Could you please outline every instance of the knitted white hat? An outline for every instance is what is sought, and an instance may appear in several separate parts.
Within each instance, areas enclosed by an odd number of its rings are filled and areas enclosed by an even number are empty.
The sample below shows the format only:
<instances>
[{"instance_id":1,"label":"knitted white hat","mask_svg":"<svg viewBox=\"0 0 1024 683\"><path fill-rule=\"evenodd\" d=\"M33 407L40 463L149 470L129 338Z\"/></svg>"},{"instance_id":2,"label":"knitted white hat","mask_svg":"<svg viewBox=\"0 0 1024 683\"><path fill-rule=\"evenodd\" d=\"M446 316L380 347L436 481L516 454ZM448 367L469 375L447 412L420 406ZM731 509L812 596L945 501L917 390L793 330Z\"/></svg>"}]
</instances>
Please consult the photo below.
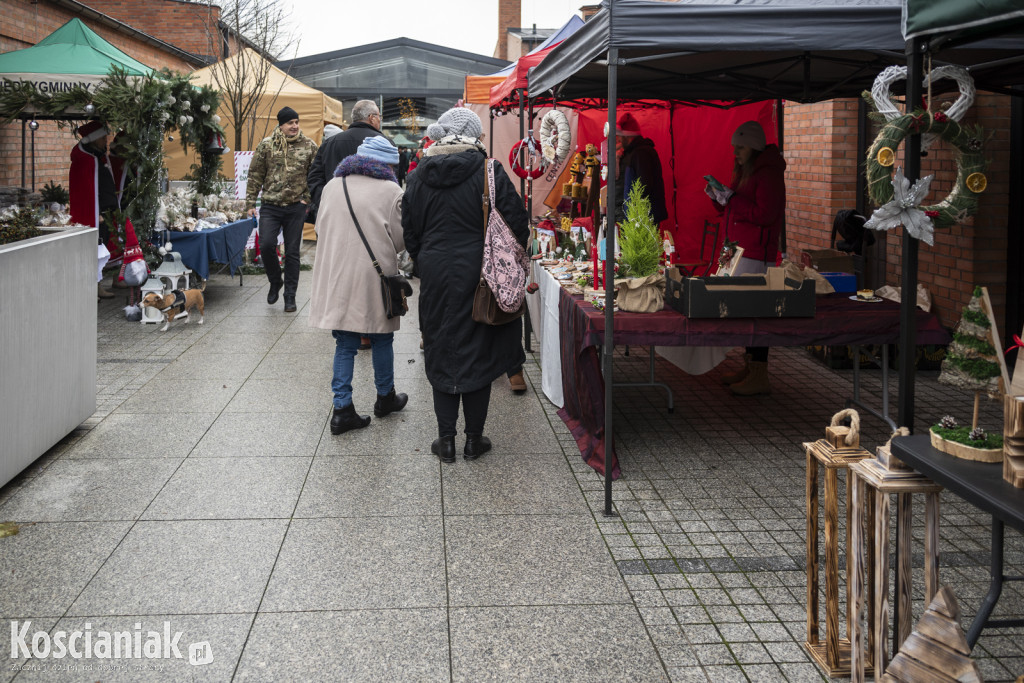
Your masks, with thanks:
<instances>
[{"instance_id":1,"label":"knitted white hat","mask_svg":"<svg viewBox=\"0 0 1024 683\"><path fill-rule=\"evenodd\" d=\"M429 126L426 131L426 136L435 141L450 135L457 135L478 140L482 134L482 124L478 115L468 108L460 107L455 107L443 113L436 123Z\"/></svg>"}]
</instances>

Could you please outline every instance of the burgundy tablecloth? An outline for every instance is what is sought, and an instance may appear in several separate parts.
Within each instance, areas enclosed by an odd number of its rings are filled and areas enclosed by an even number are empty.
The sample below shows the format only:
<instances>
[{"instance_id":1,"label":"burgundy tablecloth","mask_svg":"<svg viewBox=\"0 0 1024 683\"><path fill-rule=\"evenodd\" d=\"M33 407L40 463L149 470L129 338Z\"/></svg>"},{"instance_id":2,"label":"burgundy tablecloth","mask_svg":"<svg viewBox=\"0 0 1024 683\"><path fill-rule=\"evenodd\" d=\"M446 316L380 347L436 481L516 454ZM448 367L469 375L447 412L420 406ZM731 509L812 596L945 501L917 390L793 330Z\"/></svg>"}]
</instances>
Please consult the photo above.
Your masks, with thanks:
<instances>
[{"instance_id":1,"label":"burgundy tablecloth","mask_svg":"<svg viewBox=\"0 0 1024 683\"><path fill-rule=\"evenodd\" d=\"M898 342L900 327L900 304L887 301L872 303L851 301L847 295L828 295L817 298L814 318L764 318L690 319L671 309L645 314L615 312L613 337L615 345L656 346L789 346L889 344ZM604 385L597 346L604 343L605 315L578 296L563 291L559 302L562 380L565 404L558 414L570 429L585 461L599 473L604 474ZM917 309L917 344L948 344L951 338L935 315ZM618 463L613 451L613 478L620 475Z\"/></svg>"}]
</instances>

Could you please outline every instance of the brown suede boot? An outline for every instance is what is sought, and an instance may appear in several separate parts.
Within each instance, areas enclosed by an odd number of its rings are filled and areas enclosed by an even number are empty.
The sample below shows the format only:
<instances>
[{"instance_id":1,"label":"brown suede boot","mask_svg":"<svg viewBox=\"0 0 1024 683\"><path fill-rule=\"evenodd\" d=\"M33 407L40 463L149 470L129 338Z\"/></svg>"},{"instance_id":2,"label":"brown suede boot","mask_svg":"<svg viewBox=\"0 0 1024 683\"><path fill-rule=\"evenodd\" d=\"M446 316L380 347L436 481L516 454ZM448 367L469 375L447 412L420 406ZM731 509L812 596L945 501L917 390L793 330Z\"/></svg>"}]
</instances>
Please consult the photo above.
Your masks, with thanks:
<instances>
[{"instance_id":1,"label":"brown suede boot","mask_svg":"<svg viewBox=\"0 0 1024 683\"><path fill-rule=\"evenodd\" d=\"M725 385L732 385L738 383L746 379L750 371L749 366L751 359L751 354L745 353L743 358L744 362L744 366L733 373L723 376L722 380Z\"/></svg>"},{"instance_id":2,"label":"brown suede boot","mask_svg":"<svg viewBox=\"0 0 1024 683\"><path fill-rule=\"evenodd\" d=\"M524 394L527 390L527 385L522 371L513 375L509 379L512 391L517 394Z\"/></svg>"},{"instance_id":3,"label":"brown suede boot","mask_svg":"<svg viewBox=\"0 0 1024 683\"><path fill-rule=\"evenodd\" d=\"M749 366L749 374L746 379L738 383L730 385L730 389L734 394L742 396L767 395L771 393L769 383L767 368L767 362L750 361Z\"/></svg>"}]
</instances>

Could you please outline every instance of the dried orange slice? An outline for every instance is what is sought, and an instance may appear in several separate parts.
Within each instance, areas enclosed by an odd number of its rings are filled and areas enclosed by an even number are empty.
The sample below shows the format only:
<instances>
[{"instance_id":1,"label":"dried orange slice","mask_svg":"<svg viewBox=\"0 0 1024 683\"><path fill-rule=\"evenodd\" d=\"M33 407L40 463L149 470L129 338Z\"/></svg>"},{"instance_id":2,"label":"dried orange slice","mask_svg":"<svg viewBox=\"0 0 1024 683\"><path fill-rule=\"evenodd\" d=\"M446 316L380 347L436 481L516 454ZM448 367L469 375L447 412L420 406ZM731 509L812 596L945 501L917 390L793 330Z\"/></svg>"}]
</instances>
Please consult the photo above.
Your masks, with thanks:
<instances>
[{"instance_id":1,"label":"dried orange slice","mask_svg":"<svg viewBox=\"0 0 1024 683\"><path fill-rule=\"evenodd\" d=\"M881 166L888 167L893 165L895 160L895 155L892 149L888 147L882 147L877 154L877 158L878 162Z\"/></svg>"},{"instance_id":2,"label":"dried orange slice","mask_svg":"<svg viewBox=\"0 0 1024 683\"><path fill-rule=\"evenodd\" d=\"M965 183L969 190L975 193L981 193L987 188L987 178L982 172L976 172L971 174L966 178Z\"/></svg>"}]
</instances>

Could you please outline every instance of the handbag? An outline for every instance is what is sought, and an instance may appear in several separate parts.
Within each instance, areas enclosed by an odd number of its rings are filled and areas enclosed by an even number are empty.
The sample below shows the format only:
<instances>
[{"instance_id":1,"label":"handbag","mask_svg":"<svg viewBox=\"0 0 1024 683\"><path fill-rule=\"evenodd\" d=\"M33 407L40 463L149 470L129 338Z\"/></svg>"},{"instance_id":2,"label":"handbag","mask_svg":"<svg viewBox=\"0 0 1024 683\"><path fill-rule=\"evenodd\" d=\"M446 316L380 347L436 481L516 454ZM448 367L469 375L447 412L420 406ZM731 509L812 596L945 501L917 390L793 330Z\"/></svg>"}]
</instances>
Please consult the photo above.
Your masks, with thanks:
<instances>
[{"instance_id":1,"label":"handbag","mask_svg":"<svg viewBox=\"0 0 1024 683\"><path fill-rule=\"evenodd\" d=\"M484 245L480 280L474 295L472 317L474 321L490 325L504 325L523 316L526 309L525 296L526 276L528 261L525 250L516 240L509 227L496 208L493 168L485 159L486 191L482 198L485 223Z\"/></svg>"},{"instance_id":2,"label":"handbag","mask_svg":"<svg viewBox=\"0 0 1024 683\"><path fill-rule=\"evenodd\" d=\"M413 293L411 285L405 277L400 273L393 275L385 275L382 270L365 237L353 209L348 192L346 179L342 177L343 187L351 217L362 241L380 278L381 293L385 312L387 319L403 316L408 312L407 297Z\"/></svg>"}]
</instances>

